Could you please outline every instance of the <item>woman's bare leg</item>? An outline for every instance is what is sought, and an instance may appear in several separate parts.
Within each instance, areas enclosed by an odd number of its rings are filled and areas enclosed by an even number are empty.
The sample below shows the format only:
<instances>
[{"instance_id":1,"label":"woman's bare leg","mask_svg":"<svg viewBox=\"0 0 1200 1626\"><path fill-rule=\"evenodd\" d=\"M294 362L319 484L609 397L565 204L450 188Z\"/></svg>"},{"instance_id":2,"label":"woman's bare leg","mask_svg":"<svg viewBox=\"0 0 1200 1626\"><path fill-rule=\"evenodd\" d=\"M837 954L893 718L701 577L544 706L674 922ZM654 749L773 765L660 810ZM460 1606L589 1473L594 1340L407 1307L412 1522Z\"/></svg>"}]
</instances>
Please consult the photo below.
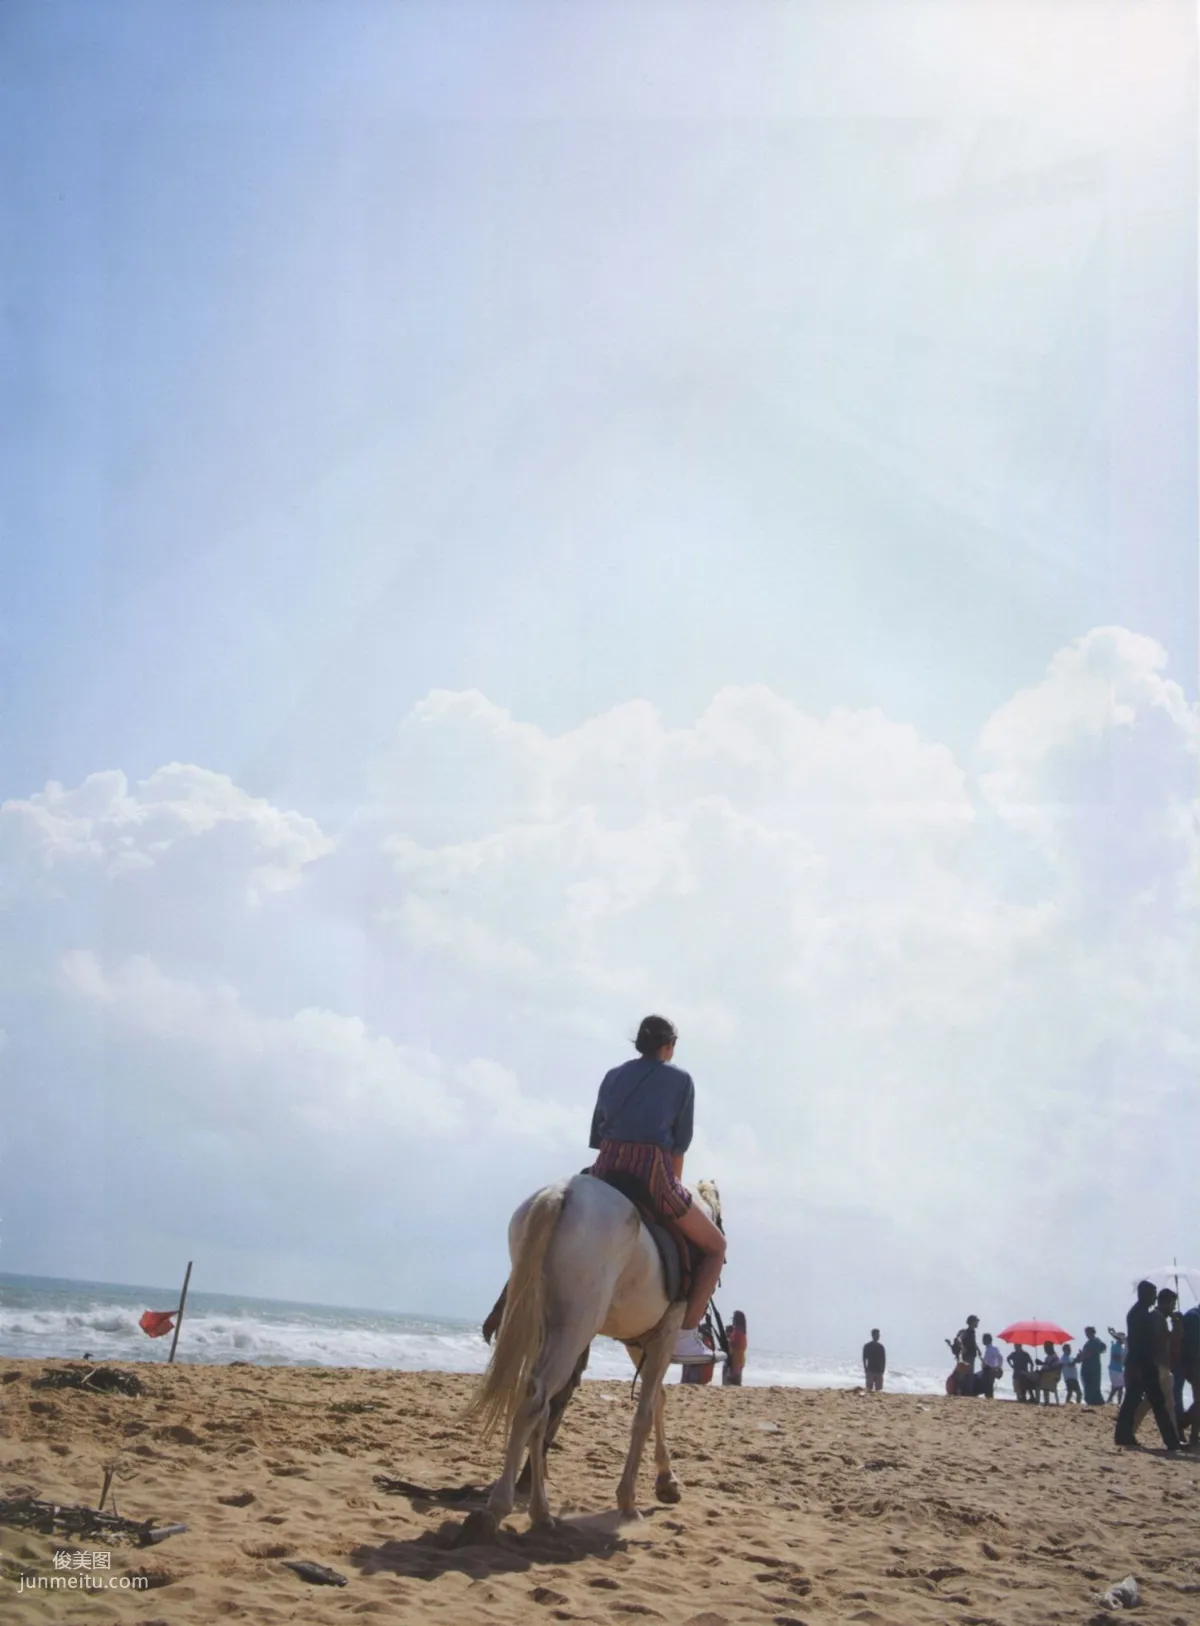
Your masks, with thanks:
<instances>
[{"instance_id":1,"label":"woman's bare leg","mask_svg":"<svg viewBox=\"0 0 1200 1626\"><path fill-rule=\"evenodd\" d=\"M702 1250L702 1257L697 1266L682 1324L684 1331L698 1327L717 1285L725 1260L725 1237L698 1204L694 1203L675 1223L684 1235Z\"/></svg>"}]
</instances>

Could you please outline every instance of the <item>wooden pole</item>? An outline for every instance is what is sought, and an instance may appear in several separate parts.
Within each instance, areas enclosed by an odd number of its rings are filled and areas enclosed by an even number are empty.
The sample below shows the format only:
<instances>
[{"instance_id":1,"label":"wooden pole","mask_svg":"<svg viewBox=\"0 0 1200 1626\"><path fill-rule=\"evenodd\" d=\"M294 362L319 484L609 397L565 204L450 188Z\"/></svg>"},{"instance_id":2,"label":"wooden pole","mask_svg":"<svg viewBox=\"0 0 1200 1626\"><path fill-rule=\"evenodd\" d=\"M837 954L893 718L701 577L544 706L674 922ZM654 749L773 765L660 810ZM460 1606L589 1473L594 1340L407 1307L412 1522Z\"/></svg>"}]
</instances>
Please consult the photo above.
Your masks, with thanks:
<instances>
[{"instance_id":1,"label":"wooden pole","mask_svg":"<svg viewBox=\"0 0 1200 1626\"><path fill-rule=\"evenodd\" d=\"M180 1302L176 1316L176 1322L168 1362L173 1363L185 1306L192 1267L192 1261L188 1261L182 1289Z\"/></svg>"}]
</instances>

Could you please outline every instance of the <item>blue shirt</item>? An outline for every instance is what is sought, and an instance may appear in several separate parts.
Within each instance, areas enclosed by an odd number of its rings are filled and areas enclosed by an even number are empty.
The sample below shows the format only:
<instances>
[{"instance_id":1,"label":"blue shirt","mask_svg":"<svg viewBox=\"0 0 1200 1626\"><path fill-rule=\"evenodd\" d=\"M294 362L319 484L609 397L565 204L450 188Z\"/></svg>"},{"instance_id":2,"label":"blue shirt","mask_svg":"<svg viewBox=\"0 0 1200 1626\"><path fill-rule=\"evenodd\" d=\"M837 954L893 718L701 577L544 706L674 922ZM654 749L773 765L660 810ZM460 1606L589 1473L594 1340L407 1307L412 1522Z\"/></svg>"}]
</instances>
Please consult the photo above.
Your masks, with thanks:
<instances>
[{"instance_id":1,"label":"blue shirt","mask_svg":"<svg viewBox=\"0 0 1200 1626\"><path fill-rule=\"evenodd\" d=\"M1080 1366L1087 1375L1098 1375L1100 1370L1100 1362L1106 1348L1105 1343L1096 1336L1092 1336L1086 1340L1079 1353Z\"/></svg>"},{"instance_id":2,"label":"blue shirt","mask_svg":"<svg viewBox=\"0 0 1200 1626\"><path fill-rule=\"evenodd\" d=\"M589 1146L598 1150L602 1140L657 1144L669 1153L685 1153L693 1137L694 1084L689 1074L670 1063L640 1056L608 1072L602 1081L591 1127Z\"/></svg>"}]
</instances>

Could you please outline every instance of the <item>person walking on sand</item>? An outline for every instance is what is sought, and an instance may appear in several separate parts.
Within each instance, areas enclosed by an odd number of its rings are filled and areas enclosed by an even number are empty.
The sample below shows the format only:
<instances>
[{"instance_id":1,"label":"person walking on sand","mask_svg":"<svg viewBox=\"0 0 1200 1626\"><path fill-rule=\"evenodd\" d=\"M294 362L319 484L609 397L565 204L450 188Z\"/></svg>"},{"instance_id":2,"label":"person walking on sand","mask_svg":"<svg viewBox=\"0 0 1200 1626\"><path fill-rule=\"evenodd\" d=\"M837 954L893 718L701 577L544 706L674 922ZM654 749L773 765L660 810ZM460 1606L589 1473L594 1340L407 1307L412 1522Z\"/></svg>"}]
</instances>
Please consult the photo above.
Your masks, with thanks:
<instances>
[{"instance_id":1,"label":"person walking on sand","mask_svg":"<svg viewBox=\"0 0 1200 1626\"><path fill-rule=\"evenodd\" d=\"M880 1329L872 1329L869 1342L864 1344L862 1352L865 1386L868 1392L881 1392L883 1388L883 1381L886 1370L886 1348L880 1341Z\"/></svg>"},{"instance_id":2,"label":"person walking on sand","mask_svg":"<svg viewBox=\"0 0 1200 1626\"><path fill-rule=\"evenodd\" d=\"M728 1355L722 1374L722 1384L729 1386L742 1386L747 1350L747 1324L744 1312L740 1310L735 1310L727 1333Z\"/></svg>"},{"instance_id":3,"label":"person walking on sand","mask_svg":"<svg viewBox=\"0 0 1200 1626\"><path fill-rule=\"evenodd\" d=\"M1132 1447L1137 1445L1135 1429L1142 1401L1147 1400L1153 1412L1165 1447L1169 1453L1179 1450L1180 1441L1163 1390L1158 1369L1156 1331L1162 1324L1156 1308L1156 1289L1152 1282L1144 1280L1138 1283L1136 1301L1127 1314L1125 1371L1126 1383L1114 1430L1114 1441L1118 1446Z\"/></svg>"},{"instance_id":4,"label":"person walking on sand","mask_svg":"<svg viewBox=\"0 0 1200 1626\"><path fill-rule=\"evenodd\" d=\"M1173 1355L1175 1308L1177 1301L1177 1294L1171 1288L1163 1288L1159 1292L1149 1317L1154 1351L1154 1361L1167 1412L1173 1426L1179 1435L1178 1417L1173 1381ZM1144 1396L1135 1414L1133 1429L1135 1434L1150 1408L1150 1401Z\"/></svg>"},{"instance_id":5,"label":"person walking on sand","mask_svg":"<svg viewBox=\"0 0 1200 1626\"><path fill-rule=\"evenodd\" d=\"M1090 1407L1104 1404L1101 1382L1101 1361L1105 1351L1105 1343L1097 1336L1095 1327L1087 1326L1085 1330L1085 1341L1079 1352L1079 1366L1082 1383L1084 1403Z\"/></svg>"},{"instance_id":6,"label":"person walking on sand","mask_svg":"<svg viewBox=\"0 0 1200 1626\"><path fill-rule=\"evenodd\" d=\"M725 1259L725 1237L682 1184L684 1158L693 1137L694 1084L689 1074L672 1064L678 1037L674 1024L656 1014L642 1020L634 1043L639 1057L610 1070L601 1082L588 1145L599 1153L591 1173L627 1175L643 1188L659 1216L677 1228L700 1252L673 1359L684 1363L714 1359L697 1332L717 1284Z\"/></svg>"}]
</instances>

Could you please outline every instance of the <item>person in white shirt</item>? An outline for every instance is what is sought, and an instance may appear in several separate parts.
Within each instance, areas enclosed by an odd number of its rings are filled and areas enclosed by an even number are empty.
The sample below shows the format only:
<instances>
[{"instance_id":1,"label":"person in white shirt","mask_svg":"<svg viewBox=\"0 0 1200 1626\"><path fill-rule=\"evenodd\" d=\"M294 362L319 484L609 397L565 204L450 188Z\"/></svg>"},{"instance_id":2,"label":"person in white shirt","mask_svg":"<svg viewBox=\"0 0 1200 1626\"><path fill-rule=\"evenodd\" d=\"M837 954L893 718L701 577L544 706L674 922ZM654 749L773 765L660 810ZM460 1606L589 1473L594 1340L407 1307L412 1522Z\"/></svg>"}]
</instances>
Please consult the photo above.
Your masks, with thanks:
<instances>
[{"instance_id":1,"label":"person in white shirt","mask_svg":"<svg viewBox=\"0 0 1200 1626\"><path fill-rule=\"evenodd\" d=\"M983 1381L982 1393L989 1399L993 1397L994 1386L1003 1376L1003 1355L994 1343L990 1332L982 1335L982 1368L981 1377Z\"/></svg>"}]
</instances>

